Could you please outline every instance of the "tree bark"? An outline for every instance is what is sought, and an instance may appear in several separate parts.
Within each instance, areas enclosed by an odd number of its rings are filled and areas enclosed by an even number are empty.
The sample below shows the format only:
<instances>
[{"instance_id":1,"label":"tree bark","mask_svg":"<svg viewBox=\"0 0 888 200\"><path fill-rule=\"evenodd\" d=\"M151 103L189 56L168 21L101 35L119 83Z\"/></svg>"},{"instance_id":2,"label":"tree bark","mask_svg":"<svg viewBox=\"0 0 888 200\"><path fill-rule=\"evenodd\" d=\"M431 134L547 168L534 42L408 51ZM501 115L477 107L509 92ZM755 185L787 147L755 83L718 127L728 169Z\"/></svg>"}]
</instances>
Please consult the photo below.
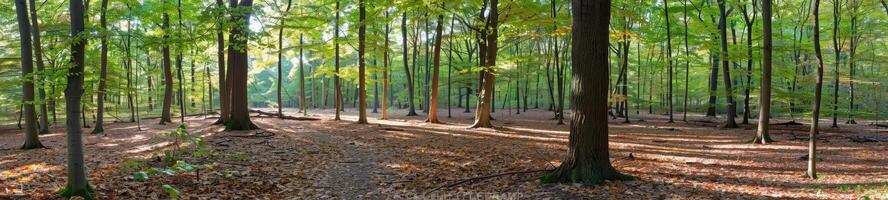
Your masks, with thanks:
<instances>
[{"instance_id":1,"label":"tree bark","mask_svg":"<svg viewBox=\"0 0 888 200\"><path fill-rule=\"evenodd\" d=\"M340 24L339 19L340 21L340 4L339 0L337 0L335 6L336 11L335 18L335 28L334 37L333 41L335 50L335 62L334 60L335 66L334 83L335 97L334 101L335 107L335 115L334 120L340 120L340 113L342 109L342 102L341 87L339 73L340 62L339 47L338 39L339 39Z\"/></svg>"},{"instance_id":2,"label":"tree bark","mask_svg":"<svg viewBox=\"0 0 888 200\"><path fill-rule=\"evenodd\" d=\"M820 0L814 0L812 7L814 18L813 35L813 39L815 54L818 62L817 65L817 72L815 90L815 95L813 104L811 128L809 134L808 164L806 174L810 179L817 179L816 170L816 138L819 131L819 121L820 107L822 96L823 77L824 69L820 41L819 18L819 8Z\"/></svg>"},{"instance_id":3,"label":"tree bark","mask_svg":"<svg viewBox=\"0 0 888 200\"><path fill-rule=\"evenodd\" d=\"M408 52L409 50L408 45L407 18L407 14L405 11L402 15L402 33L403 55L403 63L406 75L407 86L408 92L408 104L409 108L407 116L414 116L419 115L415 112L414 97L413 76L411 75L411 71L409 67L409 58Z\"/></svg>"},{"instance_id":4,"label":"tree bark","mask_svg":"<svg viewBox=\"0 0 888 200\"><path fill-rule=\"evenodd\" d=\"M609 158L607 112L608 96L608 54L610 10L610 0L594 1L572 0L573 21L572 38L572 77L573 86L571 98L573 114L571 118L571 125L568 148L568 155L564 162L553 172L546 175L542 178L543 182L580 182L586 184L603 184L605 180L631 180L632 177L621 174L612 166Z\"/></svg>"},{"instance_id":5,"label":"tree bark","mask_svg":"<svg viewBox=\"0 0 888 200\"><path fill-rule=\"evenodd\" d=\"M740 127L735 123L736 111L736 107L735 103L733 99L733 91L730 73L729 62L727 58L728 56L727 29L727 17L725 9L725 0L719 0L718 3L721 18L720 16L719 24L721 45L722 49L721 54L722 59L723 79L725 84L725 88L727 105L727 120L725 123L724 128L735 128Z\"/></svg>"},{"instance_id":6,"label":"tree bark","mask_svg":"<svg viewBox=\"0 0 888 200\"><path fill-rule=\"evenodd\" d=\"M365 51L366 23L366 2L363 0L359 0L359 16L360 18L358 34L359 39L358 54L359 78L359 86L358 90L359 95L358 104L359 114L357 122L359 124L367 124L366 101L366 84L365 55L364 57Z\"/></svg>"},{"instance_id":7,"label":"tree bark","mask_svg":"<svg viewBox=\"0 0 888 200\"><path fill-rule=\"evenodd\" d=\"M172 69L171 71L172 65L170 56L169 39L170 41L169 30L170 24L169 19L169 15L165 13L163 15L163 25L162 27L164 31L163 40L162 50L163 58L163 69L165 86L164 97L162 108L162 111L159 124L163 124L171 122L171 108L173 95L173 91Z\"/></svg>"},{"instance_id":8,"label":"tree bark","mask_svg":"<svg viewBox=\"0 0 888 200\"><path fill-rule=\"evenodd\" d=\"M66 197L79 196L88 199L92 199L92 190L87 182L83 151L81 121L81 98L83 94L83 75L85 48L87 40L83 36L85 20L84 13L84 3L80 0L70 0L69 3L71 18L71 38L81 38L74 41L71 47L72 65L67 74L67 87L65 91L66 109L67 155L67 182L65 188L59 192L60 196Z\"/></svg>"},{"instance_id":9,"label":"tree bark","mask_svg":"<svg viewBox=\"0 0 888 200\"><path fill-rule=\"evenodd\" d=\"M281 14L280 27L278 33L278 58L277 81L277 113L278 117L283 118L282 107L283 109L282 94L283 76L282 69L283 55L282 57L283 49L283 33L286 21L286 17L289 12L292 2L292 0L288 0L284 13Z\"/></svg>"},{"instance_id":10,"label":"tree bark","mask_svg":"<svg viewBox=\"0 0 888 200\"><path fill-rule=\"evenodd\" d=\"M43 55L40 30L36 8L36 4L35 0L29 0L30 21L31 35L33 38L34 59L37 67L37 71L40 75L39 76L40 81L35 81L41 84L37 86L40 100L40 110L38 134L45 134L49 133L49 128L48 111L46 101L45 85L50 83L46 75L44 62L43 59Z\"/></svg>"},{"instance_id":11,"label":"tree bark","mask_svg":"<svg viewBox=\"0 0 888 200\"><path fill-rule=\"evenodd\" d=\"M217 49L218 75L218 79L220 102L220 119L213 124L226 124L230 116L230 96L227 82L225 53L224 46L225 46L224 39L224 27L222 22L218 22L216 27L217 41ZM225 8L222 0L216 0L216 7L219 19L224 19Z\"/></svg>"},{"instance_id":12,"label":"tree bark","mask_svg":"<svg viewBox=\"0 0 888 200\"><path fill-rule=\"evenodd\" d=\"M100 23L101 30L99 31L100 35L101 54L100 57L100 68L99 87L97 91L97 103L96 124L91 134L103 133L104 112L105 108L104 106L104 102L106 95L106 85L107 69L108 55L107 35L108 31L106 28L107 21L106 17L106 13L108 2L108 0L102 0L101 4Z\"/></svg>"},{"instance_id":13,"label":"tree bark","mask_svg":"<svg viewBox=\"0 0 888 200\"><path fill-rule=\"evenodd\" d=\"M771 102L772 54L773 49L772 38L772 26L771 21L772 15L771 4L772 0L762 0L763 35L762 72L759 119L756 136L751 142L765 144L772 142L769 133L770 106Z\"/></svg>"},{"instance_id":14,"label":"tree bark","mask_svg":"<svg viewBox=\"0 0 888 200\"><path fill-rule=\"evenodd\" d=\"M31 43L31 27L28 17L28 9L25 0L16 0L15 3L20 39L20 59L23 84L22 112L25 123L25 141L21 149L30 149L45 148L39 140L38 131L37 116L34 104L34 82L36 77L33 73L33 62Z\"/></svg>"},{"instance_id":15,"label":"tree bark","mask_svg":"<svg viewBox=\"0 0 888 200\"><path fill-rule=\"evenodd\" d=\"M479 44L481 48L478 48L485 54L481 57L483 70L482 71L482 82L483 86L480 92L481 101L479 101L479 104L476 109L475 119L473 124L471 127L475 128L484 127L492 127L490 114L493 107L494 78L496 73L495 67L496 65L496 57L498 48L497 44L498 28L498 19L499 15L498 10L498 0L490 0L490 7L488 16L486 18L486 22L483 29L479 32ZM482 11L482 17L484 11Z\"/></svg>"},{"instance_id":16,"label":"tree bark","mask_svg":"<svg viewBox=\"0 0 888 200\"><path fill-rule=\"evenodd\" d=\"M433 64L431 76L431 95L429 101L429 109L427 122L432 123L441 123L438 118L437 110L438 102L438 90L439 74L441 55L441 48L443 33L444 16L439 14L436 23L434 47ZM442 8L444 7L444 3L442 1Z\"/></svg>"},{"instance_id":17,"label":"tree bark","mask_svg":"<svg viewBox=\"0 0 888 200\"><path fill-rule=\"evenodd\" d=\"M672 53L671 32L671 28L669 18L669 11L668 0L664 0L664 14L666 27L667 39L667 75L668 79L666 97L667 95L668 107L668 123L674 123L673 114L673 70Z\"/></svg>"},{"instance_id":18,"label":"tree bark","mask_svg":"<svg viewBox=\"0 0 888 200\"><path fill-rule=\"evenodd\" d=\"M253 0L241 0L237 6L231 6L235 8L248 10L244 13L237 15L234 20L235 24L232 29L229 49L230 55L229 61L231 96L231 115L228 123L226 127L227 130L247 130L258 129L258 127L251 122L249 112L247 82L248 66L249 62L247 53L248 47L247 35ZM238 0L231 0L232 4Z\"/></svg>"}]
</instances>

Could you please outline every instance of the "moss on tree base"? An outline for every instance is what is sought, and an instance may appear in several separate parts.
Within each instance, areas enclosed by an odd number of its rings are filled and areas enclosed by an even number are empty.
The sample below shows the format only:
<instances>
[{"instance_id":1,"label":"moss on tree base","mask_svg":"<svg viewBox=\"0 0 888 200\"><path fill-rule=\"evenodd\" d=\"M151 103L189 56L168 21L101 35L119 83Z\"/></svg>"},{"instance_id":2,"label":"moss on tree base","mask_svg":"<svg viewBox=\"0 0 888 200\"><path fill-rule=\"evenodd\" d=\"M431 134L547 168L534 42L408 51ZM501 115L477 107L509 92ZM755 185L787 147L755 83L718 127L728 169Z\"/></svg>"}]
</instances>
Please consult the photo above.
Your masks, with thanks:
<instances>
[{"instance_id":1,"label":"moss on tree base","mask_svg":"<svg viewBox=\"0 0 888 200\"><path fill-rule=\"evenodd\" d=\"M91 187L88 185L83 189L72 190L70 186L66 186L68 187L59 190L56 194L57 194L62 197L68 198L73 197L81 197L86 200L90 200L95 199L92 194L94 192Z\"/></svg>"}]
</instances>

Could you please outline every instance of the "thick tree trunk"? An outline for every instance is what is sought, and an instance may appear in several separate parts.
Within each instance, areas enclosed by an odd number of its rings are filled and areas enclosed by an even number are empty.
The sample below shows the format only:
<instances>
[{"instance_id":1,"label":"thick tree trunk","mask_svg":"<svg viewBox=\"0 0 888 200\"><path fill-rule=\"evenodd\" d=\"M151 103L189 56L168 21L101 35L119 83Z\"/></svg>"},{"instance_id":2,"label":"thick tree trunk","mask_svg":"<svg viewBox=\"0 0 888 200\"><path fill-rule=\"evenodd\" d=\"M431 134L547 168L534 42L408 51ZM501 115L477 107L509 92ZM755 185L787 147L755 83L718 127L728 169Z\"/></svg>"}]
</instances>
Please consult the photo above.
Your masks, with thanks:
<instances>
[{"instance_id":1,"label":"thick tree trunk","mask_svg":"<svg viewBox=\"0 0 888 200\"><path fill-rule=\"evenodd\" d=\"M605 180L627 180L632 178L618 172L611 164L609 158L607 113L608 96L608 41L610 13L610 0L594 1L573 0L572 5L573 18L572 41L572 62L573 86L571 98L573 114L571 118L571 125L568 148L568 156L557 170L541 178L545 182L580 182L586 184L603 184Z\"/></svg>"},{"instance_id":2,"label":"thick tree trunk","mask_svg":"<svg viewBox=\"0 0 888 200\"><path fill-rule=\"evenodd\" d=\"M771 18L772 14L771 6L771 0L762 0L763 32L763 40L762 45L763 47L762 60L763 58L761 87L759 119L756 137L752 141L752 143L757 143L766 144L772 141L769 134L770 106L771 102L772 54L773 49L772 38ZM751 43L749 43L748 47L751 47Z\"/></svg>"},{"instance_id":3,"label":"thick tree trunk","mask_svg":"<svg viewBox=\"0 0 888 200\"><path fill-rule=\"evenodd\" d=\"M106 19L106 13L108 2L108 0L102 0L101 4L100 25L102 30L100 30L100 43L101 47L100 64L100 68L99 87L97 91L97 103L96 124L91 134L103 133L104 111L105 110L104 103L105 98L106 94L106 81L107 73L108 51L107 40Z\"/></svg>"},{"instance_id":4,"label":"thick tree trunk","mask_svg":"<svg viewBox=\"0 0 888 200\"><path fill-rule=\"evenodd\" d=\"M33 73L33 61L31 44L31 26L28 17L28 9L25 0L16 0L15 3L20 39L20 59L23 83L22 113L25 123L25 141L21 149L28 149L45 148L39 140L38 131L37 116L34 104L34 82L36 77Z\"/></svg>"},{"instance_id":5,"label":"thick tree trunk","mask_svg":"<svg viewBox=\"0 0 888 200\"><path fill-rule=\"evenodd\" d=\"M816 170L816 146L817 136L819 132L819 119L820 107L822 96L823 74L823 61L820 42L819 19L819 0L814 0L812 7L814 18L813 35L813 39L815 54L818 62L817 65L817 72L815 90L815 94L813 104L811 127L809 134L808 165L806 174L810 179L817 179Z\"/></svg>"},{"instance_id":6,"label":"thick tree trunk","mask_svg":"<svg viewBox=\"0 0 888 200\"><path fill-rule=\"evenodd\" d=\"M481 71L482 75L482 88L480 91L480 100L476 110L474 123L471 127L477 128L482 127L492 127L490 114L492 111L493 105L494 79L496 73L495 69L496 63L496 57L498 48L497 44L498 28L498 0L490 0L489 12L484 27L478 35L480 48L480 52L484 52L483 56L479 57L482 61L483 70ZM484 15L482 10L482 16Z\"/></svg>"},{"instance_id":7,"label":"thick tree trunk","mask_svg":"<svg viewBox=\"0 0 888 200\"><path fill-rule=\"evenodd\" d=\"M252 12L248 11L238 15L234 21L236 24L232 29L231 33L233 40L230 40L229 52L231 52L229 70L230 70L231 108L231 115L228 123L226 127L227 130L247 130L258 129L258 127L251 122L249 112L247 83L248 65L249 63L247 51L248 51L247 30L249 26L249 19ZM252 9L253 0L241 0L239 4L234 8L241 8L247 10ZM237 0L230 0L233 2Z\"/></svg>"},{"instance_id":8,"label":"thick tree trunk","mask_svg":"<svg viewBox=\"0 0 888 200\"><path fill-rule=\"evenodd\" d=\"M436 23L434 47L434 51L433 64L431 76L431 95L429 101L429 109L427 122L432 123L441 123L438 119L437 109L438 103L438 90L439 74L441 55L441 48L443 33L444 16L439 14Z\"/></svg>"},{"instance_id":9,"label":"thick tree trunk","mask_svg":"<svg viewBox=\"0 0 888 200\"><path fill-rule=\"evenodd\" d=\"M92 190L87 182L83 151L81 121L81 98L83 94L83 74L86 39L73 41L71 52L72 57L71 59L72 65L67 74L67 87L65 91L66 109L67 155L67 183L64 189L59 192L60 196L66 197L79 196L92 200ZM86 38L84 37L79 37L84 31L85 18L84 17L84 6L82 0L70 0L71 26L71 38Z\"/></svg>"}]
</instances>

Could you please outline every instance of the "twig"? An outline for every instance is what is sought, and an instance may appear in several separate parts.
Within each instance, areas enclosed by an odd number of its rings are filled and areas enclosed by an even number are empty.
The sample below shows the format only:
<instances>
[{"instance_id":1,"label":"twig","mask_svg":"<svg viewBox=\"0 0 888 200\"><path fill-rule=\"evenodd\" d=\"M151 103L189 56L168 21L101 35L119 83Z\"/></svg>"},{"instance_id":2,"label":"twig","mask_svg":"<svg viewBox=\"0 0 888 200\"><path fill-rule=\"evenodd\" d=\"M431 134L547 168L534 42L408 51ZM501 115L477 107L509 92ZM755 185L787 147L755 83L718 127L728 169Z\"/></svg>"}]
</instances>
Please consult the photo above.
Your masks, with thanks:
<instances>
[{"instance_id":1,"label":"twig","mask_svg":"<svg viewBox=\"0 0 888 200\"><path fill-rule=\"evenodd\" d=\"M449 184L440 186L433 189L425 193L427 194L438 190L443 188L447 188L462 184L468 182L486 179L509 175L519 174L532 173L541 172L552 171L554 170L531 170L527 171L515 171L495 174L489 175L479 176L465 179Z\"/></svg>"}]
</instances>

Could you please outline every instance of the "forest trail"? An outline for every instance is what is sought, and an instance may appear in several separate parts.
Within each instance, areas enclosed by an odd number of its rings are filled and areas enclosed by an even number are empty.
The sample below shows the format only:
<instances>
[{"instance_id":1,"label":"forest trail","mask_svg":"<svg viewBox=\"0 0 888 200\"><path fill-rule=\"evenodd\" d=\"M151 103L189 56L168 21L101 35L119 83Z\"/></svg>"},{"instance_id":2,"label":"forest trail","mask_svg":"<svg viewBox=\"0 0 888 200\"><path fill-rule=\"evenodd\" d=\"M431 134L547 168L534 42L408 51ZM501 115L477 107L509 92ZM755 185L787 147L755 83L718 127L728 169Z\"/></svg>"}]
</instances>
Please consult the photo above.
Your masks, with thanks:
<instances>
[{"instance_id":1,"label":"forest trail","mask_svg":"<svg viewBox=\"0 0 888 200\"><path fill-rule=\"evenodd\" d=\"M315 131L311 131L311 137L322 143L336 147L341 156L338 160L330 161L328 165L329 169L327 174L321 180L318 186L319 188L331 190L341 199L374 199L381 198L380 194L376 193L378 185L372 176L380 174L383 169L378 164L379 159L376 152L372 149L362 145L357 141L352 138L321 133Z\"/></svg>"},{"instance_id":2,"label":"forest trail","mask_svg":"<svg viewBox=\"0 0 888 200\"><path fill-rule=\"evenodd\" d=\"M423 116L404 117L403 109L392 112L392 120L378 120L372 115L369 124L356 124L353 113L345 113L340 121L331 120L332 112L326 110L311 112L319 121L284 120L268 117L255 117L252 121L264 130L223 132L223 127L209 125L214 118L188 117L189 132L204 138L207 146L220 155L209 161L184 157L192 165L216 163L213 167L199 172L177 172L170 175L156 174L143 181L133 179L133 170L123 170L134 161L145 161L148 168L164 168L155 161L172 139L159 136L175 129L176 125L157 125L155 120L143 122L142 131L136 131L133 123L109 123L107 135L84 135L85 147L89 172L100 199L165 199L168 195L161 186L169 185L180 190L182 198L237 199L453 199L461 197L486 197L502 199L569 199L587 197L620 197L632 199L855 199L863 195L881 198L888 198L888 158L884 157L888 142L854 142L860 138L887 139L883 129L865 125L846 125L839 129L825 128L821 133L823 180L809 180L802 177L805 161L799 159L805 152L804 126L772 126L773 136L778 142L770 145L753 145L747 143L754 130L753 125L737 129L717 129L718 123L701 123L705 116L693 115L692 123L666 123L662 115L644 115L646 121L624 124L617 120L611 120L611 159L616 168L636 177L637 181L611 182L602 186L590 187L572 184L545 185L536 180L543 173L523 173L476 180L444 187L467 179L505 173L549 169L558 165L566 150L568 125L555 125L550 119L551 113L534 110L517 115L506 112L494 113L496 129L466 129L472 118L471 113L455 112L453 118L441 118L446 124L426 124ZM7 197L22 199L58 199L52 194L64 184L65 144L62 126L40 137L51 149L24 151L16 149L23 136L19 130L0 131L0 199ZM293 109L286 114L296 116Z\"/></svg>"}]
</instances>

